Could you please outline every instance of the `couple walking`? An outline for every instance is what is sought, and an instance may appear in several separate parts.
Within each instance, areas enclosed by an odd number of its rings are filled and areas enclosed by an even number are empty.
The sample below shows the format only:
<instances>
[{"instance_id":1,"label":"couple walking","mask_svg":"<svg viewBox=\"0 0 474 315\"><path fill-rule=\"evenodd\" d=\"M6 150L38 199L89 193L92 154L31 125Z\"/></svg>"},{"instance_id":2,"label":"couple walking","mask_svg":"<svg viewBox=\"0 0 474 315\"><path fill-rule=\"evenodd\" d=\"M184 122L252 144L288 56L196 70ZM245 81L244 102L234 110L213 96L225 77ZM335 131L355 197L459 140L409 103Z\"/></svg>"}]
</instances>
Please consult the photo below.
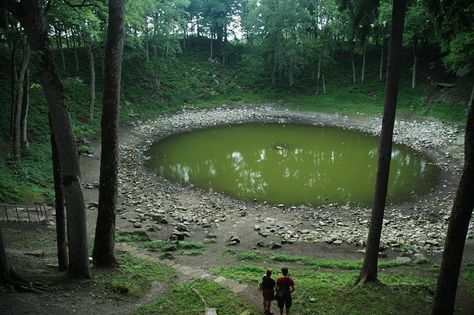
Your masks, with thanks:
<instances>
[{"instance_id":1,"label":"couple walking","mask_svg":"<svg viewBox=\"0 0 474 315\"><path fill-rule=\"evenodd\" d=\"M293 279L290 278L288 274L288 268L281 268L282 276L278 278L276 282L271 278L272 270L267 270L265 275L260 283L260 287L262 291L263 298L264 314L266 315L273 314L271 311L271 300L277 300L278 306L280 310L280 315L283 315L283 309L286 308L286 315L288 315L292 302L292 298L291 293L295 290L294 283Z\"/></svg>"}]
</instances>

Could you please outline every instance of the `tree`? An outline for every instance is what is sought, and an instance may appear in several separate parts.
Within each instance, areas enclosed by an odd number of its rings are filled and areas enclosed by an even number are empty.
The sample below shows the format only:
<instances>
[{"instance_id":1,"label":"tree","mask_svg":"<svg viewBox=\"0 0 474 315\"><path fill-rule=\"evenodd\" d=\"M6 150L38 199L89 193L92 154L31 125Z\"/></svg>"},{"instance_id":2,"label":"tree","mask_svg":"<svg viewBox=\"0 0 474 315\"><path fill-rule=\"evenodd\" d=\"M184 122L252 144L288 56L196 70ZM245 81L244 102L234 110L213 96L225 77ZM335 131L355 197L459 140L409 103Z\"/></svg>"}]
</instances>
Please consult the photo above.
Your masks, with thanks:
<instances>
[{"instance_id":1,"label":"tree","mask_svg":"<svg viewBox=\"0 0 474 315\"><path fill-rule=\"evenodd\" d=\"M118 189L118 130L120 95L121 68L122 62L124 34L124 0L109 0L109 20L105 55L104 90L102 114L101 127L101 142L102 148L101 154L99 200L99 205L94 245L93 256L94 262L97 266L110 267L116 264L114 253L115 237L115 228L116 208Z\"/></svg>"},{"instance_id":2,"label":"tree","mask_svg":"<svg viewBox=\"0 0 474 315\"><path fill-rule=\"evenodd\" d=\"M433 315L449 314L453 314L457 287L460 270L467 233L474 205L474 165L474 96L471 96L469 113L465 131L465 136L464 151L465 157L463 170L451 213L444 248L443 255L432 312Z\"/></svg>"},{"instance_id":3,"label":"tree","mask_svg":"<svg viewBox=\"0 0 474 315\"><path fill-rule=\"evenodd\" d=\"M456 293L466 237L474 205L474 159L474 84L468 104L470 108L465 131L464 156L464 167L454 201L448 225L448 229L445 241L442 261L432 310L432 314L452 314L454 309ZM431 0L426 1L429 10L436 20L436 27L441 36L441 49L447 54L444 58L445 65L452 70L474 67L474 22L472 18L474 11L474 2L465 0L460 0L443 2Z\"/></svg>"},{"instance_id":4,"label":"tree","mask_svg":"<svg viewBox=\"0 0 474 315\"><path fill-rule=\"evenodd\" d=\"M28 38L32 51L38 52L39 59L38 64L40 71L40 79L47 101L55 139L57 146L62 175L62 180L64 192L64 197L67 207L69 258L69 273L74 276L81 277L90 277L87 241L85 206L82 189L78 154L70 117L67 107L63 86L54 63L52 49L46 26L42 7L39 0L23 0L19 2L11 0L4 1L7 8L20 22Z\"/></svg>"},{"instance_id":5,"label":"tree","mask_svg":"<svg viewBox=\"0 0 474 315\"><path fill-rule=\"evenodd\" d=\"M406 0L393 0L391 39L389 51L389 69L385 92L384 109L379 150L378 164L373 205L365 255L363 265L358 279L358 283L374 282L378 281L377 276L377 268L379 248L387 191L390 167L393 131L396 110L400 72L400 63L402 43L404 18L406 9Z\"/></svg>"}]
</instances>

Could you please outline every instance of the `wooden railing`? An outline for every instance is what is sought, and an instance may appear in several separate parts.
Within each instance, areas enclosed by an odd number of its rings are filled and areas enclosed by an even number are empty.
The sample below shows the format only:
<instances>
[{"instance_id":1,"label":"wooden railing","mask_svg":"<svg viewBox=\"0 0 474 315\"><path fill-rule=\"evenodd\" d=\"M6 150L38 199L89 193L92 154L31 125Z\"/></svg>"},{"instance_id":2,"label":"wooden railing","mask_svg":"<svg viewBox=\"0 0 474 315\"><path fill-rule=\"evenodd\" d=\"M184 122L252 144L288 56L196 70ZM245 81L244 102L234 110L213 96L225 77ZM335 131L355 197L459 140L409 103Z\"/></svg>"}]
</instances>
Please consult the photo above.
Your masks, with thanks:
<instances>
[{"instance_id":1,"label":"wooden railing","mask_svg":"<svg viewBox=\"0 0 474 315\"><path fill-rule=\"evenodd\" d=\"M45 204L36 203L32 205L24 205L0 204L0 221L13 222L40 222L44 220L48 221L51 216L52 208L46 206ZM48 217L48 212L50 213Z\"/></svg>"}]
</instances>

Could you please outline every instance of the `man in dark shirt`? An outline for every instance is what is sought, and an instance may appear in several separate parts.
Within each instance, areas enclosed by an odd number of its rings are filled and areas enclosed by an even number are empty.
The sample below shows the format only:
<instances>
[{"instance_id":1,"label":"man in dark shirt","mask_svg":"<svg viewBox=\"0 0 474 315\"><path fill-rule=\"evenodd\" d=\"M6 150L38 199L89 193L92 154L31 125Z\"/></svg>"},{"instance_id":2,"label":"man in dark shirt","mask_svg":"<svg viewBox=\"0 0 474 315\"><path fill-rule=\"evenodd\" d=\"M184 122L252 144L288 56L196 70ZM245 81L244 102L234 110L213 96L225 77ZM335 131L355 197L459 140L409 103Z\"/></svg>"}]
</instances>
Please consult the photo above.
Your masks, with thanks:
<instances>
[{"instance_id":1,"label":"man in dark shirt","mask_svg":"<svg viewBox=\"0 0 474 315\"><path fill-rule=\"evenodd\" d=\"M263 298L264 314L269 315L269 314L273 314L271 311L271 302L274 298L274 292L275 282L276 281L271 278L272 272L270 269L266 271L266 275L263 277L261 285Z\"/></svg>"},{"instance_id":2,"label":"man in dark shirt","mask_svg":"<svg viewBox=\"0 0 474 315\"><path fill-rule=\"evenodd\" d=\"M276 286L277 287L276 292L276 297L280 311L280 315L283 315L283 309L286 308L286 315L289 315L289 310L292 304L292 298L291 293L295 290L294 283L293 279L290 278L288 274L288 268L281 268L283 276L277 279Z\"/></svg>"}]
</instances>

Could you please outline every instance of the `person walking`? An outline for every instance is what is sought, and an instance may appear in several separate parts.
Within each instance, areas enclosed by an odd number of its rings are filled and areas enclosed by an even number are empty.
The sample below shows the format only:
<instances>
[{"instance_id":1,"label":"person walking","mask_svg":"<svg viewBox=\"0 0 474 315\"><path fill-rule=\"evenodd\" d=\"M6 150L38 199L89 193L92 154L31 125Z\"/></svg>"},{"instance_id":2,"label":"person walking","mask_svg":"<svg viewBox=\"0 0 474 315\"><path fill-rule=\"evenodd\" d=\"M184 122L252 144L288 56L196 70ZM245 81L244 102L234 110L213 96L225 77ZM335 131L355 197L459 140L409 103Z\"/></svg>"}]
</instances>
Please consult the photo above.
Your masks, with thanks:
<instances>
[{"instance_id":1,"label":"person walking","mask_svg":"<svg viewBox=\"0 0 474 315\"><path fill-rule=\"evenodd\" d=\"M276 288L275 299L277 300L280 311L280 315L283 315L283 309L286 308L286 315L289 315L289 310L292 304L292 293L295 289L294 282L289 276L288 268L285 267L281 269L282 273L282 277L278 278L276 282Z\"/></svg>"},{"instance_id":2,"label":"person walking","mask_svg":"<svg viewBox=\"0 0 474 315\"><path fill-rule=\"evenodd\" d=\"M265 276L263 276L262 281L260 285L262 292L263 300L264 314L267 315L273 314L273 312L271 312L271 303L274 298L274 294L275 282L276 281L271 278L272 272L272 270L268 269Z\"/></svg>"}]
</instances>

